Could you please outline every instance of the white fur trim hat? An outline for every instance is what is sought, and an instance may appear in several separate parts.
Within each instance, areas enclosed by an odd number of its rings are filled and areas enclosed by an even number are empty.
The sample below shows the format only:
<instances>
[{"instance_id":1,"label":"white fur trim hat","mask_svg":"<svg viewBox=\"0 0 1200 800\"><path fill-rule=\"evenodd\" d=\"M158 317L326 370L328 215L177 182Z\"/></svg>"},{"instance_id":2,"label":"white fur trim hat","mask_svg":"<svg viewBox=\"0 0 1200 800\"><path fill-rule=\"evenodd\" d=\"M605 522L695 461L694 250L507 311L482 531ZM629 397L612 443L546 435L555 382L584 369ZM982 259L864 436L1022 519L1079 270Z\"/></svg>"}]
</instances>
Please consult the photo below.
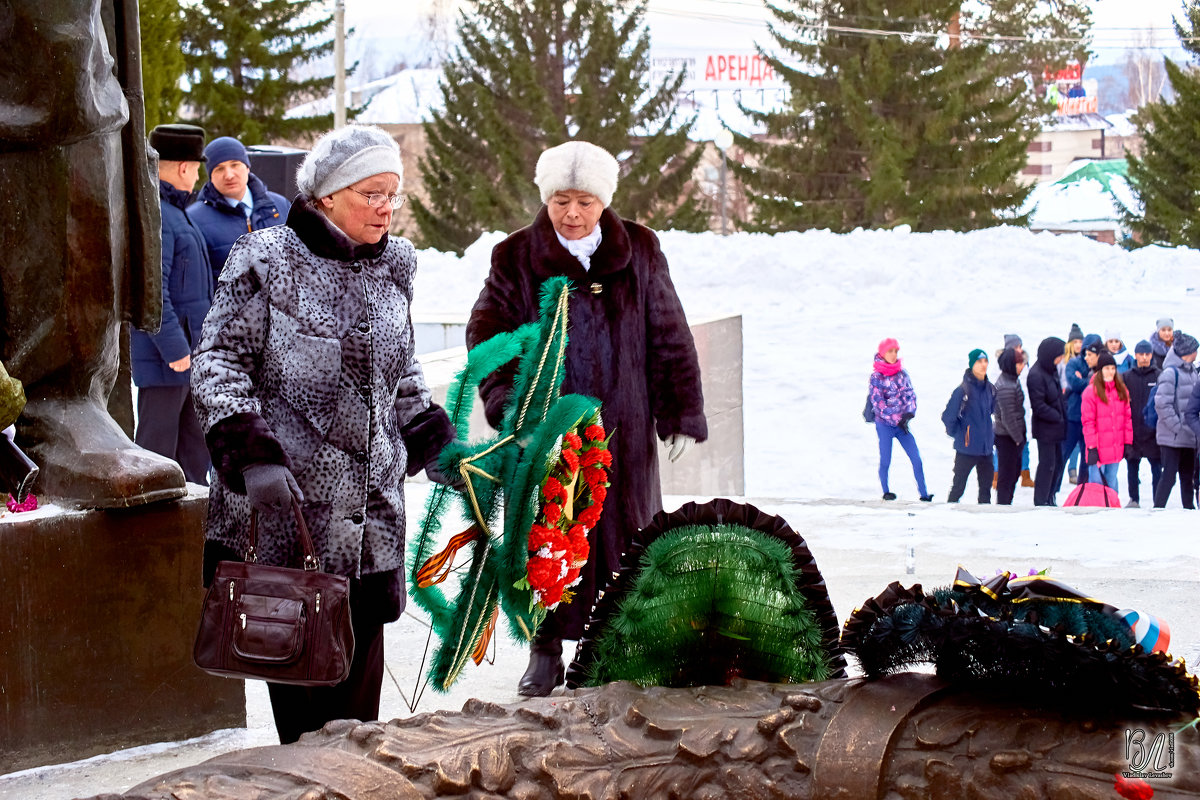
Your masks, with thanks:
<instances>
[{"instance_id":1,"label":"white fur trim hat","mask_svg":"<svg viewBox=\"0 0 1200 800\"><path fill-rule=\"evenodd\" d=\"M403 167L398 145L384 130L373 126L348 125L327 133L318 139L297 172L297 186L301 193L312 199L322 198L372 176L383 173L396 173L403 183Z\"/></svg>"},{"instance_id":2,"label":"white fur trim hat","mask_svg":"<svg viewBox=\"0 0 1200 800\"><path fill-rule=\"evenodd\" d=\"M617 187L619 168L617 160L603 148L585 141L571 141L546 150L539 157L536 167L534 180L540 190L542 202L547 202L558 191L574 190L586 192L598 198L605 207L609 207Z\"/></svg>"}]
</instances>

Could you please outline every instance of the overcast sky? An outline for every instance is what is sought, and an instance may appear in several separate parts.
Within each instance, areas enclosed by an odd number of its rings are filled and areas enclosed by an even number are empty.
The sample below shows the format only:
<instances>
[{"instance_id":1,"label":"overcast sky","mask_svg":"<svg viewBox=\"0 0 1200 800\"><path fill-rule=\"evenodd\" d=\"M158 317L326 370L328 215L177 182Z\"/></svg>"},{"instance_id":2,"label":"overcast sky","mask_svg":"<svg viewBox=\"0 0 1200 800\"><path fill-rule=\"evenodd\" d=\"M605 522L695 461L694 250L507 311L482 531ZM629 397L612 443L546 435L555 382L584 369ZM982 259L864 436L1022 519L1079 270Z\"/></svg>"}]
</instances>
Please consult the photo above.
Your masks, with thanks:
<instances>
[{"instance_id":1,"label":"overcast sky","mask_svg":"<svg viewBox=\"0 0 1200 800\"><path fill-rule=\"evenodd\" d=\"M762 0L649 0L649 19L658 47L676 48L690 45L704 47L727 45L749 48L763 33L762 21L767 15ZM1146 29L1152 27L1156 45L1162 49L1174 49L1177 44L1171 25L1172 16L1181 11L1183 0L1090 0L1094 22L1094 63L1110 63L1124 60L1124 50L1146 40ZM412 25L435 8L452 15L458 0L345 0L348 23L364 30L377 30L390 25Z\"/></svg>"}]
</instances>

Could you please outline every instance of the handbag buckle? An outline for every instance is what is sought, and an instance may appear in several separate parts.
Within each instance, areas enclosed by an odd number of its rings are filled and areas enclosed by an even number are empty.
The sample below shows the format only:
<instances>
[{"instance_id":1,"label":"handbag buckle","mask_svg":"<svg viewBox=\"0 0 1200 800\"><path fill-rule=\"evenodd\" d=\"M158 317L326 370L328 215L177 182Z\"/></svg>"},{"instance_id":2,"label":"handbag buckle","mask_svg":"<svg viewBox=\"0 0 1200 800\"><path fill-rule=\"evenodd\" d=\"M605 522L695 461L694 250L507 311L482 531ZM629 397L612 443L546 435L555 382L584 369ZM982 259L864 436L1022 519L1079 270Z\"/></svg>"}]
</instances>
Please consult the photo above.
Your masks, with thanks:
<instances>
[{"instance_id":1,"label":"handbag buckle","mask_svg":"<svg viewBox=\"0 0 1200 800\"><path fill-rule=\"evenodd\" d=\"M320 561L314 554L306 554L303 561L303 568L307 571L320 571Z\"/></svg>"}]
</instances>

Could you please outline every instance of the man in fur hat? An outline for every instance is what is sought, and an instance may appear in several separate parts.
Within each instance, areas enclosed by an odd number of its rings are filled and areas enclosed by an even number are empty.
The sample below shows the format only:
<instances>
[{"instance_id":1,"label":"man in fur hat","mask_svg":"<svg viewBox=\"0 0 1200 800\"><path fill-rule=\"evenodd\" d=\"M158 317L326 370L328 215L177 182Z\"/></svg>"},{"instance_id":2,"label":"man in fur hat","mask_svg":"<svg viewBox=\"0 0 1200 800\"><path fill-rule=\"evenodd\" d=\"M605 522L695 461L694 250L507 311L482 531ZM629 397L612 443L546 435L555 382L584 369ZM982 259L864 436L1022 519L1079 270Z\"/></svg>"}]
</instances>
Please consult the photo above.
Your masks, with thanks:
<instances>
[{"instance_id":1,"label":"man in fur hat","mask_svg":"<svg viewBox=\"0 0 1200 800\"><path fill-rule=\"evenodd\" d=\"M569 310L570 336L562 391L598 397L606 430L615 432L610 443L614 461L605 514L589 535L591 554L572 602L553 611L539 628L531 646L531 662L517 690L525 696L546 696L563 681L562 639L579 639L596 594L615 570L631 536L662 507L655 435L667 443L669 459L677 460L691 443L707 438L698 359L688 324L655 234L644 226L621 218L609 208L617 186L619 165L611 154L588 142L572 141L544 151L538 161L534 178L544 204L531 225L514 233L492 250L492 268L467 324L467 344L469 349L497 334L513 330L537 317L540 285L551 276L566 275L574 281ZM515 361L492 374L479 385L489 423L498 426L512 390Z\"/></svg>"}]
</instances>

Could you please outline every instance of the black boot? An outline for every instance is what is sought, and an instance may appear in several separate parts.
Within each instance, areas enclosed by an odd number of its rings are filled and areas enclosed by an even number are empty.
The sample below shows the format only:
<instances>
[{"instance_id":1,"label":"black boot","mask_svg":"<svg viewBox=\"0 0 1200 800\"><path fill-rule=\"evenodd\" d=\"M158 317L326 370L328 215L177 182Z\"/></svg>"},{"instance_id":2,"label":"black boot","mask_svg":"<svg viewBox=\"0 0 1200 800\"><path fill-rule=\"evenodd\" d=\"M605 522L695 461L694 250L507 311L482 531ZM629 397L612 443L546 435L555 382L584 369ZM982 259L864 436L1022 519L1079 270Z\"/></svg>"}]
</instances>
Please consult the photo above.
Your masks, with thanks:
<instances>
[{"instance_id":1,"label":"black boot","mask_svg":"<svg viewBox=\"0 0 1200 800\"><path fill-rule=\"evenodd\" d=\"M536 642L532 645L529 664L518 685L518 693L523 696L532 697L542 697L550 695L554 688L564 683L564 666L561 659L562 641L558 639L545 642Z\"/></svg>"}]
</instances>

